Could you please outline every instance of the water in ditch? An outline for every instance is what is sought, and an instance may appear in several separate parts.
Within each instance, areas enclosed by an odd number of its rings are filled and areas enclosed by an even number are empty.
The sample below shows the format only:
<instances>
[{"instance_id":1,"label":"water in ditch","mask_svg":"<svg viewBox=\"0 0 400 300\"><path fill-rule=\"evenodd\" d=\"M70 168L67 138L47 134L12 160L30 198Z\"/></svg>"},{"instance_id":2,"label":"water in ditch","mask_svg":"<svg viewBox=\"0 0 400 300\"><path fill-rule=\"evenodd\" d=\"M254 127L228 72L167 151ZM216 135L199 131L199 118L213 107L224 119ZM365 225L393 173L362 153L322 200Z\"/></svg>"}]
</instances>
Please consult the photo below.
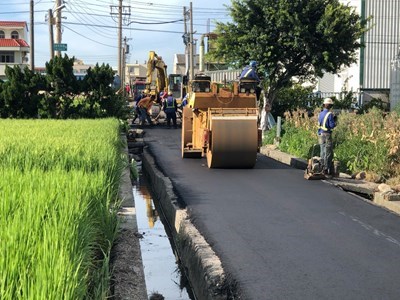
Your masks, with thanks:
<instances>
[{"instance_id":1,"label":"water in ditch","mask_svg":"<svg viewBox=\"0 0 400 300\"><path fill-rule=\"evenodd\" d=\"M138 232L144 236L140 240L141 251L144 269L147 292L149 296L155 293L163 295L166 300L170 299L177 300L195 300L187 279L181 271L168 228L161 213L159 213L158 202L152 197L146 177L140 173L138 181L134 182L133 189L138 227Z\"/></svg>"}]
</instances>

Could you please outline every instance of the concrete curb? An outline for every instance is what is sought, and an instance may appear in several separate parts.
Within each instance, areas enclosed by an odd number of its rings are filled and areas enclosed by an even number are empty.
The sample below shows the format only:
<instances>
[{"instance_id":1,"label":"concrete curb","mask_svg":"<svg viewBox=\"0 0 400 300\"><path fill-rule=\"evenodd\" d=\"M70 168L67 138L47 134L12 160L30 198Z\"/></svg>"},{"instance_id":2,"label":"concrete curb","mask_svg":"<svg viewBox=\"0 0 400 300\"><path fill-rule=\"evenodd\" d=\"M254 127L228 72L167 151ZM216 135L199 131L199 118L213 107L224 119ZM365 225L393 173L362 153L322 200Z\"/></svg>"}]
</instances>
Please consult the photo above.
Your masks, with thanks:
<instances>
[{"instance_id":1,"label":"concrete curb","mask_svg":"<svg viewBox=\"0 0 400 300\"><path fill-rule=\"evenodd\" d=\"M173 186L171 180L163 174L157 167L153 158L145 147L143 154L142 169L147 176L152 186L152 190L159 201L164 215L170 226L180 261L191 283L195 294L198 299L216 300L229 299L229 295L235 290L235 285L228 282L220 260L200 233L191 222L188 216L186 209L180 207L177 197L173 190Z\"/></svg>"},{"instance_id":2,"label":"concrete curb","mask_svg":"<svg viewBox=\"0 0 400 300\"><path fill-rule=\"evenodd\" d=\"M384 192L379 192L378 188L379 184L360 180L352 179L347 175L341 173L340 177L335 177L331 179L324 179L328 182L347 191L368 195L371 199L372 203L385 208L395 213L400 214L400 197L397 195L389 195ZM290 166L294 168L305 170L307 166L307 161L276 149L274 145L261 146L260 153Z\"/></svg>"},{"instance_id":3,"label":"concrete curb","mask_svg":"<svg viewBox=\"0 0 400 300\"><path fill-rule=\"evenodd\" d=\"M294 168L301 169L305 170L307 166L307 161L303 159L295 157L295 156L282 152L270 146L264 146L260 148L260 153L266 156L270 157L274 159L290 166Z\"/></svg>"}]
</instances>

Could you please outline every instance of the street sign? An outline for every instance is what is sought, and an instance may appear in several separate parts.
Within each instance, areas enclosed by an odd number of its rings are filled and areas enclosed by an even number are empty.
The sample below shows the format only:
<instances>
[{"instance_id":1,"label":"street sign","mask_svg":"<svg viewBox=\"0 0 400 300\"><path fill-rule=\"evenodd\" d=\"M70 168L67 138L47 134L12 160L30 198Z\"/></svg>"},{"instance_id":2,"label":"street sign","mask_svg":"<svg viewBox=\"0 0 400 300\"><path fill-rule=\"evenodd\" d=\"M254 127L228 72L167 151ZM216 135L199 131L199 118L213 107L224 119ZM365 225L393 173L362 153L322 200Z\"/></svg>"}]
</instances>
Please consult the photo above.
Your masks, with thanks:
<instances>
[{"instance_id":1,"label":"street sign","mask_svg":"<svg viewBox=\"0 0 400 300\"><path fill-rule=\"evenodd\" d=\"M53 50L56 51L67 51L67 44L59 43L54 43L53 46Z\"/></svg>"}]
</instances>

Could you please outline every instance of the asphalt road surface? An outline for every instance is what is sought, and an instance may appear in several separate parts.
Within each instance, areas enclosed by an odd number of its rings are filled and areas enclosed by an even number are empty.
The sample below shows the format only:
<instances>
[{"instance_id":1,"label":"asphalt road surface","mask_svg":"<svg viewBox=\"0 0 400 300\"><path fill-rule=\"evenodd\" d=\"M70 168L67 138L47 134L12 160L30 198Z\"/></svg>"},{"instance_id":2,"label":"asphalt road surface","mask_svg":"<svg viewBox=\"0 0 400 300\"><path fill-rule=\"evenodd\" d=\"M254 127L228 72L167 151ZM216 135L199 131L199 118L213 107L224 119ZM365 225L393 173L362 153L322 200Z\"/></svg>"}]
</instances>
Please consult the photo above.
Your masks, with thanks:
<instances>
[{"instance_id":1,"label":"asphalt road surface","mask_svg":"<svg viewBox=\"0 0 400 300\"><path fill-rule=\"evenodd\" d=\"M186 204L192 220L220 258L226 272L236 280L241 288L242 299L400 299L400 217L384 209L371 204L322 181L308 181L303 178L303 171L294 169L259 154L255 169L208 169L206 159L181 159L181 129L154 128L146 129L145 140L161 170L171 179L178 195Z\"/></svg>"}]
</instances>

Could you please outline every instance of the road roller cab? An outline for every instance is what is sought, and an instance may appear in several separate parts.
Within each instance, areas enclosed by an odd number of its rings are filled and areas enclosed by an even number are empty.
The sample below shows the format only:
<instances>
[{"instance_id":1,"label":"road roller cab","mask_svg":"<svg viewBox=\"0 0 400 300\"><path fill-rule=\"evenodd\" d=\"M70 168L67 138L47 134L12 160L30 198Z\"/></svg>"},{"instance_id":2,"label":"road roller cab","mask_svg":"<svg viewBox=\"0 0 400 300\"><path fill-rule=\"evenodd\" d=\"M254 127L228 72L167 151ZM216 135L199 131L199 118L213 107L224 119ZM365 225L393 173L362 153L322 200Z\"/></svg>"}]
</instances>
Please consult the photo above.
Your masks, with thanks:
<instances>
[{"instance_id":1,"label":"road roller cab","mask_svg":"<svg viewBox=\"0 0 400 300\"><path fill-rule=\"evenodd\" d=\"M234 82L228 86L221 86L211 81L210 77L199 73L189 84L190 96L188 105L184 107L182 125L182 158L207 157L208 168L252 168L256 162L256 158L259 147L259 136L257 120L257 105L255 89L250 88L251 83L247 82L247 88L241 87L240 82Z\"/></svg>"}]
</instances>

